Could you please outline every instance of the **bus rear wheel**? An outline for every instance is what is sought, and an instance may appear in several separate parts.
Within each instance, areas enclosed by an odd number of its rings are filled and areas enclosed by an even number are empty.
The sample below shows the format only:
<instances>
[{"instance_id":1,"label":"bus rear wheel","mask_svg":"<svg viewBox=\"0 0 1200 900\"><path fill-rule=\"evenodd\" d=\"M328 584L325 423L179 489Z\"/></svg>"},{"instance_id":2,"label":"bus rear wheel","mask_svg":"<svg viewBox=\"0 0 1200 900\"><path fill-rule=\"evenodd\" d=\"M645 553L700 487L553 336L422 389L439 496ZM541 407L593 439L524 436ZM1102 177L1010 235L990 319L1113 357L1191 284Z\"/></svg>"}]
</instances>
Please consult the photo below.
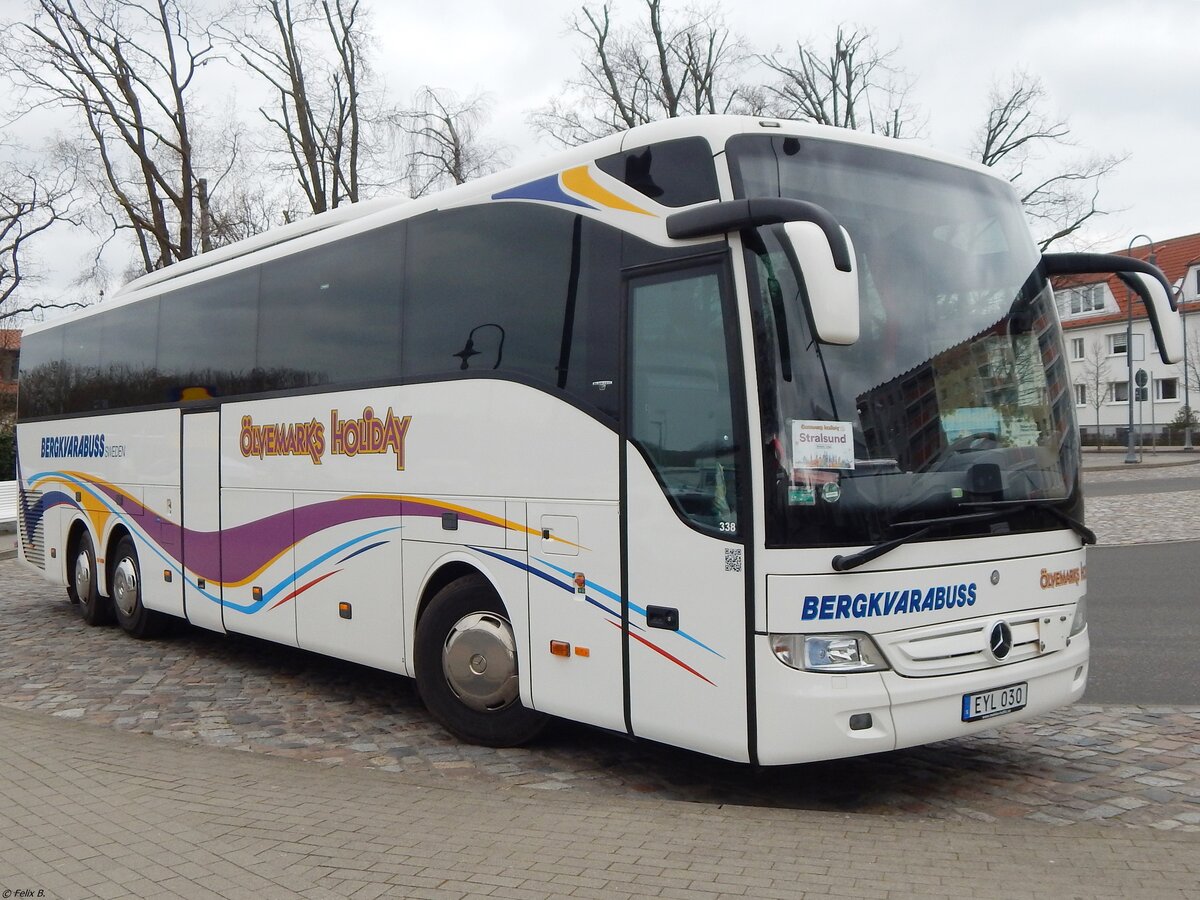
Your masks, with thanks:
<instances>
[{"instance_id":1,"label":"bus rear wheel","mask_svg":"<svg viewBox=\"0 0 1200 900\"><path fill-rule=\"evenodd\" d=\"M467 576L452 582L436 594L417 625L415 666L418 692L432 715L456 737L475 744L501 747L522 745L535 738L546 725L546 715L522 706L519 696L516 641L503 606L488 582L481 576Z\"/></svg>"},{"instance_id":2,"label":"bus rear wheel","mask_svg":"<svg viewBox=\"0 0 1200 900\"><path fill-rule=\"evenodd\" d=\"M112 569L110 593L117 622L124 631L140 640L160 636L167 621L163 614L146 608L142 605L140 567L133 540L127 536L118 541L114 557L116 561Z\"/></svg>"},{"instance_id":3,"label":"bus rear wheel","mask_svg":"<svg viewBox=\"0 0 1200 900\"><path fill-rule=\"evenodd\" d=\"M96 557L91 537L86 530L81 532L74 546L74 552L71 559L68 583L68 596L72 603L78 604L83 620L92 627L107 624L112 621L112 607L110 602L99 593Z\"/></svg>"}]
</instances>

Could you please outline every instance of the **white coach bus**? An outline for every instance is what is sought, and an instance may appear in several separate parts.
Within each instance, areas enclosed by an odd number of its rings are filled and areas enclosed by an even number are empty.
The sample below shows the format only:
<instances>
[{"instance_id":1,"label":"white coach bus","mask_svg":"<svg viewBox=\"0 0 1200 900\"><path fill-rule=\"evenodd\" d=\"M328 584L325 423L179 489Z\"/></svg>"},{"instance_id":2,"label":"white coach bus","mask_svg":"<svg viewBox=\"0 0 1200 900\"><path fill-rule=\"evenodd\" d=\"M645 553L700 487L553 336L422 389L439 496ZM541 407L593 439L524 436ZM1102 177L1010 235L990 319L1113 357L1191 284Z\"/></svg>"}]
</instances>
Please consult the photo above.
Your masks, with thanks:
<instances>
[{"instance_id":1,"label":"white coach bus","mask_svg":"<svg viewBox=\"0 0 1200 900\"><path fill-rule=\"evenodd\" d=\"M1126 257L1037 253L1012 188L985 169L890 140L782 121L705 116L655 123L421 200L365 203L302 221L136 279L108 302L27 331L22 344L18 423L21 557L76 601L87 621L150 637L172 616L215 631L250 635L412 676L431 713L461 739L500 746L530 741L551 715L751 764L782 764L876 752L966 735L1079 699L1089 674L1083 510L1074 402L1049 275L1119 271L1148 307L1166 361L1183 348L1172 295L1159 270Z\"/></svg>"}]
</instances>

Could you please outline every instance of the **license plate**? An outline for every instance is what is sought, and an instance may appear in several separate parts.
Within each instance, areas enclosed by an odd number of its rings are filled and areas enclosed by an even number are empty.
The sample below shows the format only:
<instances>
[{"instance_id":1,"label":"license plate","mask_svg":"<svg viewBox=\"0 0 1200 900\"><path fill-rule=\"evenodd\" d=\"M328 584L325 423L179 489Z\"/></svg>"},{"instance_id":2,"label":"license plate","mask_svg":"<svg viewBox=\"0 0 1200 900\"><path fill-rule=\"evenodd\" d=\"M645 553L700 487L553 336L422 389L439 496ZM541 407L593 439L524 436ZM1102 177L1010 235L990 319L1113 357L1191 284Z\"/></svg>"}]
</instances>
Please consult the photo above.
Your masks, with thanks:
<instances>
[{"instance_id":1,"label":"license plate","mask_svg":"<svg viewBox=\"0 0 1200 900\"><path fill-rule=\"evenodd\" d=\"M962 695L962 722L970 722L997 716L1024 708L1027 703L1028 687L1026 682L987 691Z\"/></svg>"}]
</instances>

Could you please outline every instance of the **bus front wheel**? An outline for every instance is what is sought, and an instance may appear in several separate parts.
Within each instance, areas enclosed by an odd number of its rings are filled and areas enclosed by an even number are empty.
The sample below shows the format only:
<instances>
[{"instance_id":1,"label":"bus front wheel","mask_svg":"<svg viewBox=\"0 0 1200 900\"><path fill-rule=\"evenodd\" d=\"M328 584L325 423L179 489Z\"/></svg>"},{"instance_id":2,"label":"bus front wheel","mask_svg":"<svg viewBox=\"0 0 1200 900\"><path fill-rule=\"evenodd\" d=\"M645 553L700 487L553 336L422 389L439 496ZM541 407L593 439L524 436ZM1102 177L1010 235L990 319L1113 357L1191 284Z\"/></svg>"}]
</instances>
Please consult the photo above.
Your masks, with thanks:
<instances>
[{"instance_id":1,"label":"bus front wheel","mask_svg":"<svg viewBox=\"0 0 1200 900\"><path fill-rule=\"evenodd\" d=\"M111 603L99 593L96 558L92 541L86 530L81 532L74 546L74 552L71 562L68 583L68 595L71 602L79 605L82 617L87 624L94 626L108 624L112 619Z\"/></svg>"},{"instance_id":2,"label":"bus front wheel","mask_svg":"<svg viewBox=\"0 0 1200 900\"><path fill-rule=\"evenodd\" d=\"M114 558L116 562L112 570L110 590L115 616L120 627L129 634L140 639L156 637L162 633L165 621L163 614L144 607L141 597L140 567L132 538L125 536L118 542Z\"/></svg>"},{"instance_id":3,"label":"bus front wheel","mask_svg":"<svg viewBox=\"0 0 1200 900\"><path fill-rule=\"evenodd\" d=\"M431 713L452 734L471 743L501 747L523 745L537 736L545 726L546 715L524 707L519 699L516 640L499 598L485 579L478 575L460 578L436 593L417 626L415 667L418 693Z\"/></svg>"}]
</instances>

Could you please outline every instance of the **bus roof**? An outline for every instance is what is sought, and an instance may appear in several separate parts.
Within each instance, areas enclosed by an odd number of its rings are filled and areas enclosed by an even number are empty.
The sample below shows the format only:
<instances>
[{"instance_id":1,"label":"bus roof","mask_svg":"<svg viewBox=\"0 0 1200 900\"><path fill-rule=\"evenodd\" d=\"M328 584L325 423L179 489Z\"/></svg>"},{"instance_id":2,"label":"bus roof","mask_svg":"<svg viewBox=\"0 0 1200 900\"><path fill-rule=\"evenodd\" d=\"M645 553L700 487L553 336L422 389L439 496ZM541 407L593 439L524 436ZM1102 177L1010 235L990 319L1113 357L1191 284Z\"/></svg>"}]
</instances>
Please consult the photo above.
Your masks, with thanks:
<instances>
[{"instance_id":1,"label":"bus roof","mask_svg":"<svg viewBox=\"0 0 1200 900\"><path fill-rule=\"evenodd\" d=\"M109 309L204 280L212 269L229 272L316 245L439 209L471 204L489 198L497 192L634 147L687 137L704 137L719 154L729 138L737 134L764 133L813 138L867 146L949 164L995 178L1000 177L982 165L910 142L830 126L764 117L704 115L665 119L621 132L421 198L386 197L345 205L262 233L173 264L130 281L105 301L26 328L29 334L89 316L103 309Z\"/></svg>"}]
</instances>

